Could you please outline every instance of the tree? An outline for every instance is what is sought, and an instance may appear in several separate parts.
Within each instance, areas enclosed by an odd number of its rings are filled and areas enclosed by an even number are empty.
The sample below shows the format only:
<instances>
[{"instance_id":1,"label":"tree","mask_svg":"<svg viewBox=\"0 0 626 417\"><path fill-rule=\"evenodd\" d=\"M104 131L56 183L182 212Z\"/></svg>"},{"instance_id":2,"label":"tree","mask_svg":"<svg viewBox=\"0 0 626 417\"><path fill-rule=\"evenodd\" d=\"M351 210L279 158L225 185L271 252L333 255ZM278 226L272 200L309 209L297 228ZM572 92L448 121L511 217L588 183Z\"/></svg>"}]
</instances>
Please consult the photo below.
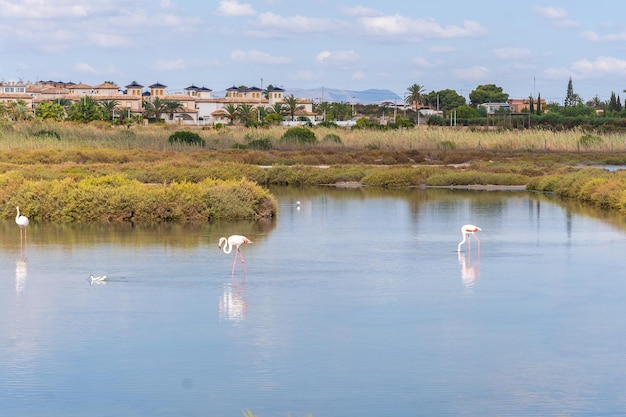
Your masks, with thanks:
<instances>
[{"instance_id":1,"label":"tree","mask_svg":"<svg viewBox=\"0 0 626 417\"><path fill-rule=\"evenodd\" d=\"M255 115L254 108L250 104L245 103L241 104L237 107L237 116L242 123L246 124L254 120L253 116Z\"/></svg>"},{"instance_id":2,"label":"tree","mask_svg":"<svg viewBox=\"0 0 626 417\"><path fill-rule=\"evenodd\" d=\"M422 95L426 89L418 84L414 84L407 88L408 95L406 98L406 104L409 104L415 111L416 123L419 123L419 111L422 106L423 108Z\"/></svg>"},{"instance_id":3,"label":"tree","mask_svg":"<svg viewBox=\"0 0 626 417\"><path fill-rule=\"evenodd\" d=\"M233 103L229 103L221 109L226 113L226 117L229 121L228 125L230 125L234 124L234 120L238 117L238 107L236 107Z\"/></svg>"},{"instance_id":4,"label":"tree","mask_svg":"<svg viewBox=\"0 0 626 417\"><path fill-rule=\"evenodd\" d=\"M407 104L413 107L416 111L423 106L422 95L425 91L425 87L418 84L414 84L407 88L407 92L408 94L405 100Z\"/></svg>"},{"instance_id":5,"label":"tree","mask_svg":"<svg viewBox=\"0 0 626 417\"><path fill-rule=\"evenodd\" d=\"M329 112L331 120L342 121L347 119L351 113L351 104L344 102L336 102L331 104L330 112Z\"/></svg>"},{"instance_id":6,"label":"tree","mask_svg":"<svg viewBox=\"0 0 626 417\"><path fill-rule=\"evenodd\" d=\"M529 97L529 114L534 114L535 112L534 98L531 94Z\"/></svg>"},{"instance_id":7,"label":"tree","mask_svg":"<svg viewBox=\"0 0 626 417\"><path fill-rule=\"evenodd\" d=\"M571 77L570 77L568 82L566 96L564 100L564 106L567 107L574 106L576 105L575 98L575 94L573 88L573 83Z\"/></svg>"},{"instance_id":8,"label":"tree","mask_svg":"<svg viewBox=\"0 0 626 417\"><path fill-rule=\"evenodd\" d=\"M325 101L320 103L315 107L315 111L317 114L322 116L322 121L326 121L326 117L329 113L331 109L331 104Z\"/></svg>"},{"instance_id":9,"label":"tree","mask_svg":"<svg viewBox=\"0 0 626 417\"><path fill-rule=\"evenodd\" d=\"M144 109L144 117L149 118L154 117L157 121L161 119L161 115L167 111L165 101L167 100L161 100L160 97L156 97L151 100L145 100L141 103Z\"/></svg>"},{"instance_id":10,"label":"tree","mask_svg":"<svg viewBox=\"0 0 626 417\"><path fill-rule=\"evenodd\" d=\"M182 110L184 108L181 102L174 100L164 100L163 102L163 106L164 112L166 112L169 116L169 120L173 120L174 114L175 113Z\"/></svg>"},{"instance_id":11,"label":"tree","mask_svg":"<svg viewBox=\"0 0 626 417\"><path fill-rule=\"evenodd\" d=\"M473 106L486 103L503 103L508 101L509 95L503 92L502 88L497 86L494 84L487 84L483 85L480 85L474 90L469 94L470 102Z\"/></svg>"},{"instance_id":12,"label":"tree","mask_svg":"<svg viewBox=\"0 0 626 417\"><path fill-rule=\"evenodd\" d=\"M292 94L289 96L284 98L284 105L285 105L290 116L292 121L294 120L295 112L305 109L303 105L299 105L298 102L297 98Z\"/></svg>"},{"instance_id":13,"label":"tree","mask_svg":"<svg viewBox=\"0 0 626 417\"><path fill-rule=\"evenodd\" d=\"M271 106L269 107L269 111L280 115L283 116L284 116L286 111L284 103L276 102Z\"/></svg>"},{"instance_id":14,"label":"tree","mask_svg":"<svg viewBox=\"0 0 626 417\"><path fill-rule=\"evenodd\" d=\"M13 120L18 121L25 121L31 118L32 114L31 110L28 105L25 101L21 99L17 99L16 101L12 101L8 103L7 109L9 117Z\"/></svg>"},{"instance_id":15,"label":"tree","mask_svg":"<svg viewBox=\"0 0 626 417\"><path fill-rule=\"evenodd\" d=\"M98 103L103 109L108 116L111 121L114 117L114 112L119 106L119 101L117 100L100 100Z\"/></svg>"},{"instance_id":16,"label":"tree","mask_svg":"<svg viewBox=\"0 0 626 417\"><path fill-rule=\"evenodd\" d=\"M536 109L536 113L537 115L541 115L542 113L541 101L541 97L540 92L538 95Z\"/></svg>"},{"instance_id":17,"label":"tree","mask_svg":"<svg viewBox=\"0 0 626 417\"><path fill-rule=\"evenodd\" d=\"M435 97L436 101L438 96L439 109L445 112L458 108L460 106L466 105L466 98L458 94L455 90L449 89L445 89L435 93Z\"/></svg>"},{"instance_id":18,"label":"tree","mask_svg":"<svg viewBox=\"0 0 626 417\"><path fill-rule=\"evenodd\" d=\"M80 99L69 107L67 120L87 123L96 120L104 120L107 116L103 110L103 109L93 97L85 95Z\"/></svg>"},{"instance_id":19,"label":"tree","mask_svg":"<svg viewBox=\"0 0 626 417\"><path fill-rule=\"evenodd\" d=\"M65 114L65 109L59 104L55 101L44 101L39 104L36 109L36 116L43 120L47 120L62 121Z\"/></svg>"},{"instance_id":20,"label":"tree","mask_svg":"<svg viewBox=\"0 0 626 417\"><path fill-rule=\"evenodd\" d=\"M457 113L457 117L461 119L465 119L478 118L479 116L477 110L472 107L466 105L462 105L456 108Z\"/></svg>"}]
</instances>

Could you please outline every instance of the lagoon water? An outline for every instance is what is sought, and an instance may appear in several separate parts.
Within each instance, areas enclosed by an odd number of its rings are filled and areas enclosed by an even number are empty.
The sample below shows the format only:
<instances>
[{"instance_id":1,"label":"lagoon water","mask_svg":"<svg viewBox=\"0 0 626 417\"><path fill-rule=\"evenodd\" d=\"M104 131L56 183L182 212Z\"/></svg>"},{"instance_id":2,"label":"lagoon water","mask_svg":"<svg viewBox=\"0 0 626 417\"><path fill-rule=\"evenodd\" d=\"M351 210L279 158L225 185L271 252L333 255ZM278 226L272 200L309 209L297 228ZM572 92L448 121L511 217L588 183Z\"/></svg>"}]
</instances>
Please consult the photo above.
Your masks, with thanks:
<instances>
[{"instance_id":1,"label":"lagoon water","mask_svg":"<svg viewBox=\"0 0 626 417\"><path fill-rule=\"evenodd\" d=\"M273 222L227 222L201 226L81 226L30 222L26 244L21 247L19 230L11 219L0 223L0 416L220 416L241 416L247 409L259 417L316 416L614 416L626 413L626 276L624 269L626 234L625 221L540 195L521 192L431 190L311 189L278 188L279 214ZM255 242L244 247L246 274L239 262L231 278L233 254L226 255L217 248L218 237L243 233ZM457 254L461 224L480 225L480 246L474 241ZM89 283L89 274L108 276L104 283Z\"/></svg>"}]
</instances>

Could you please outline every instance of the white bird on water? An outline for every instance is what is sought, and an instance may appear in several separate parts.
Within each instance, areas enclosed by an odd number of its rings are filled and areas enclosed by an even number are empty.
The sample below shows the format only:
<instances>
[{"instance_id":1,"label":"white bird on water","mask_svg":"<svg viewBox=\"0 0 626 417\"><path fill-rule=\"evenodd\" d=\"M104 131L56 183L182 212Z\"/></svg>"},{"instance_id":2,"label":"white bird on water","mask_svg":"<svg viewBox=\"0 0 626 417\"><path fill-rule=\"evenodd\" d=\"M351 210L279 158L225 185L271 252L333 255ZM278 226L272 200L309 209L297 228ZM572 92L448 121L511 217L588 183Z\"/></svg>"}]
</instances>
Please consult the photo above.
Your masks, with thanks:
<instances>
[{"instance_id":1,"label":"white bird on water","mask_svg":"<svg viewBox=\"0 0 626 417\"><path fill-rule=\"evenodd\" d=\"M478 245L480 245L480 241L476 235L477 232L482 230L480 228L476 226L471 224L467 224L467 225L462 226L461 231L463 238L463 240L459 243L457 248L457 252L461 252L461 247L463 243L468 242L468 247L470 244L470 236L474 236L478 243Z\"/></svg>"},{"instance_id":2,"label":"white bird on water","mask_svg":"<svg viewBox=\"0 0 626 417\"><path fill-rule=\"evenodd\" d=\"M29 224L29 219L25 216L20 214L20 211L19 206L16 206L17 214L15 220L16 223L20 229L20 234L21 248L23 249L25 248L26 240L27 240L26 235L26 229Z\"/></svg>"},{"instance_id":3,"label":"white bird on water","mask_svg":"<svg viewBox=\"0 0 626 417\"><path fill-rule=\"evenodd\" d=\"M91 276L89 278L91 282L101 282L106 280L106 275L100 276L89 275Z\"/></svg>"},{"instance_id":4,"label":"white bird on water","mask_svg":"<svg viewBox=\"0 0 626 417\"><path fill-rule=\"evenodd\" d=\"M246 237L241 235L232 235L227 238L223 237L219 238L218 247L222 249L224 253L228 254L232 252L233 247L236 248L235 258L233 264L232 275L234 272L238 256L240 256L243 267L245 273L246 269L245 261L242 254L240 250L240 246L245 244L249 244L254 243Z\"/></svg>"},{"instance_id":5,"label":"white bird on water","mask_svg":"<svg viewBox=\"0 0 626 417\"><path fill-rule=\"evenodd\" d=\"M19 206L16 206L17 214L15 220L16 224L18 225L20 229L25 229L29 224L29 219L25 216L20 214L20 211Z\"/></svg>"}]
</instances>

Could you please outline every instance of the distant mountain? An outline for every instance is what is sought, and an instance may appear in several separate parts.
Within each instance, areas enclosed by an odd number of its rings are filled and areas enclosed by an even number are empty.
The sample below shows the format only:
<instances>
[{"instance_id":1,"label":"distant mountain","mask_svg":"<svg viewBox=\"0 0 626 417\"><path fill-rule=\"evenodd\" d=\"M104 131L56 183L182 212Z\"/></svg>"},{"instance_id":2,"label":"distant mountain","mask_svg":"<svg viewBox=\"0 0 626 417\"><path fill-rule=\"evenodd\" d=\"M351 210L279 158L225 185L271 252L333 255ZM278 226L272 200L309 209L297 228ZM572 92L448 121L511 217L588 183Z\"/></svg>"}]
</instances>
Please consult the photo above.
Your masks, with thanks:
<instances>
[{"instance_id":1,"label":"distant mountain","mask_svg":"<svg viewBox=\"0 0 626 417\"><path fill-rule=\"evenodd\" d=\"M388 90L375 89L371 89L360 91L345 90L324 88L320 88L316 89L296 89L298 88L285 89L285 96L293 95L299 98L307 98L317 102L323 101L330 102L340 102L364 104L379 104L383 102L393 102L402 103L403 98L392 91Z\"/></svg>"}]
</instances>

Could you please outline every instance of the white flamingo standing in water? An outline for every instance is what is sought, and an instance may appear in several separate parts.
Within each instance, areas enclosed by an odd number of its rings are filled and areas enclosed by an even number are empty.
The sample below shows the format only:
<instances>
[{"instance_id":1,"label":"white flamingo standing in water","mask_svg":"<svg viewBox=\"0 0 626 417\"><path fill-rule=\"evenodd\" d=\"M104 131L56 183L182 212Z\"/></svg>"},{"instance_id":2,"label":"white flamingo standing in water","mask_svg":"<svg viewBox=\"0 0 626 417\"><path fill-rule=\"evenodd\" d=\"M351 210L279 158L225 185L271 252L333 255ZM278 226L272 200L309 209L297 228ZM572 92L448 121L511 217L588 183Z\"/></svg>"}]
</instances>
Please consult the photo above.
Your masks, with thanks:
<instances>
[{"instance_id":1,"label":"white flamingo standing in water","mask_svg":"<svg viewBox=\"0 0 626 417\"><path fill-rule=\"evenodd\" d=\"M233 276L238 256L240 257L244 270L244 274L246 271L246 267L245 263L244 258L240 250L240 246L245 244L249 244L254 243L246 237L241 235L232 235L227 238L223 237L219 239L218 247L222 249L224 253L228 254L232 252L233 247L236 248L235 256L233 264L232 274Z\"/></svg>"},{"instance_id":2,"label":"white flamingo standing in water","mask_svg":"<svg viewBox=\"0 0 626 417\"><path fill-rule=\"evenodd\" d=\"M26 229L29 224L29 219L25 216L20 214L20 211L19 206L16 206L17 214L15 220L16 223L20 229L20 233L21 243L26 243Z\"/></svg>"},{"instance_id":3,"label":"white flamingo standing in water","mask_svg":"<svg viewBox=\"0 0 626 417\"><path fill-rule=\"evenodd\" d=\"M468 248L470 245L470 240L471 242L470 236L475 236L473 237L477 240L479 247L480 245L480 241L476 235L477 232L482 230L480 228L476 226L471 224L467 224L467 225L462 226L461 231L463 238L463 240L459 243L457 248L457 252L461 252L461 247L463 243L468 242Z\"/></svg>"}]
</instances>

